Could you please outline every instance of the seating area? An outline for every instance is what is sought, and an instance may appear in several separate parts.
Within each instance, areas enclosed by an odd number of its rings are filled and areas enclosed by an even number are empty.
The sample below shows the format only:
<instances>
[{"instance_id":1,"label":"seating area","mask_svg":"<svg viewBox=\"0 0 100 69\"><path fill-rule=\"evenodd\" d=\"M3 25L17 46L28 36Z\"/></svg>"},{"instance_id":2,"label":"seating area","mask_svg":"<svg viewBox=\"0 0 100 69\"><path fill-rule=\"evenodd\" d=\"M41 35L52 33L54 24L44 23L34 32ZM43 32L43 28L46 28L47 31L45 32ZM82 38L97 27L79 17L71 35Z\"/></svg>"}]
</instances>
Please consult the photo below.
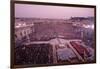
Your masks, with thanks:
<instances>
[{"instance_id":1,"label":"seating area","mask_svg":"<svg viewBox=\"0 0 100 69\"><path fill-rule=\"evenodd\" d=\"M83 58L84 56L84 52L88 57L89 55L89 53L87 49L81 45L79 45L76 43L72 41L71 43L70 41L71 45L75 48L73 49L77 49L76 50Z\"/></svg>"}]
</instances>

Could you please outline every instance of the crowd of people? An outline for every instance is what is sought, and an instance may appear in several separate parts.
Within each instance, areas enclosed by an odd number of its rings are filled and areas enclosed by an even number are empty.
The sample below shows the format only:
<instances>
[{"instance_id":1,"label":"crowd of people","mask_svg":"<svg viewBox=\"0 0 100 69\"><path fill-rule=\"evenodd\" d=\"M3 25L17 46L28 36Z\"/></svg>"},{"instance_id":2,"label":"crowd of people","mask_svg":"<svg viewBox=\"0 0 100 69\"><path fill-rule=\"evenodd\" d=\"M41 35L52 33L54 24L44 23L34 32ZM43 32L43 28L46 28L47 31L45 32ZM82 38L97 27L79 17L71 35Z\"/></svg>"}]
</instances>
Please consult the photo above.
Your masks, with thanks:
<instances>
[{"instance_id":1,"label":"crowd of people","mask_svg":"<svg viewBox=\"0 0 100 69\"><path fill-rule=\"evenodd\" d=\"M15 52L15 54L14 61L16 65L20 65L31 64L49 64L53 63L52 52L52 46L49 44L34 44L30 45L24 45L16 47Z\"/></svg>"}]
</instances>

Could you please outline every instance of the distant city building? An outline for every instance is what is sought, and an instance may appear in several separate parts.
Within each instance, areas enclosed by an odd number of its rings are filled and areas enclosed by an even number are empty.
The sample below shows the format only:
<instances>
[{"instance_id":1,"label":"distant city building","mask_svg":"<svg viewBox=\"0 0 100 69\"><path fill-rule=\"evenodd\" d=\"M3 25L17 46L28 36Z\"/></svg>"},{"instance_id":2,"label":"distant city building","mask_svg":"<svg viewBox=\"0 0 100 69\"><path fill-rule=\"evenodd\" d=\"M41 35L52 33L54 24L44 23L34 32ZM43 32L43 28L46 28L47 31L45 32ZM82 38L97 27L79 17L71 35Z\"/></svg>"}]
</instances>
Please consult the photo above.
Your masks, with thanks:
<instances>
[{"instance_id":1,"label":"distant city building","mask_svg":"<svg viewBox=\"0 0 100 69\"><path fill-rule=\"evenodd\" d=\"M64 38L68 38L66 39L71 38L76 38L74 37L79 38L80 38L80 33L79 34L77 30L77 32L74 30L80 29L78 27L74 27L73 23L70 23L66 21L68 20L60 19L47 19L33 18L16 18L15 21L15 34L18 39L20 39L27 35L29 35L31 32L33 34L32 38L35 39L39 40L44 39L48 39L57 37L62 36ZM75 34L79 35L79 36L75 36Z\"/></svg>"}]
</instances>

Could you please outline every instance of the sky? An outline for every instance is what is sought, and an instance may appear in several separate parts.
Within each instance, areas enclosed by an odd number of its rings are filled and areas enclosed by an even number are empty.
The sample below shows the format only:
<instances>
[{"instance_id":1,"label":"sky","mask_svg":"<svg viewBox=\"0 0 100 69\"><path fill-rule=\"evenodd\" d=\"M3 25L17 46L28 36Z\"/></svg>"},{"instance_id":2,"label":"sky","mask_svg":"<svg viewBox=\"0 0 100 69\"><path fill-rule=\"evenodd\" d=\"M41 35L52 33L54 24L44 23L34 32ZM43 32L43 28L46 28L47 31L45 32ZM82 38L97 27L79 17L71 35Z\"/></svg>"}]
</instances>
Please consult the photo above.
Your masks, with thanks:
<instances>
[{"instance_id":1,"label":"sky","mask_svg":"<svg viewBox=\"0 0 100 69\"><path fill-rule=\"evenodd\" d=\"M28 4L15 4L15 17L21 17L30 18L34 17L39 18L49 18L60 19L64 19L72 17L87 17L94 16L94 8L90 8L76 7L69 7L65 6L67 7L61 6L53 6L45 5L47 6L43 5L34 5L30 4L32 5Z\"/></svg>"}]
</instances>

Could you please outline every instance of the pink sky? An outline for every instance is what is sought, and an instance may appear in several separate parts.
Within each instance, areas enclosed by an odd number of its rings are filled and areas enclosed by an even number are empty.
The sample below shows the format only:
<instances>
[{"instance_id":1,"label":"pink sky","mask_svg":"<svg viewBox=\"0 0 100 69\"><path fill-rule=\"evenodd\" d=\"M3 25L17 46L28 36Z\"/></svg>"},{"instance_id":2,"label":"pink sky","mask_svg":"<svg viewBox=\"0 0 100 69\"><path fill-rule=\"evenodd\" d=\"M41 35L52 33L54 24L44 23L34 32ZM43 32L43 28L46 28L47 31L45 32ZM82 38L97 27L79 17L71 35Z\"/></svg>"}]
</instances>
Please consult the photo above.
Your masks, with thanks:
<instances>
[{"instance_id":1,"label":"pink sky","mask_svg":"<svg viewBox=\"0 0 100 69\"><path fill-rule=\"evenodd\" d=\"M47 5L49 6L45 5L37 5L23 4L15 4L15 17L30 17L45 18L54 18L59 19L70 18L71 16L74 17L74 16L77 17L85 17L94 16L94 8L89 8L75 7L71 7L57 6L51 6Z\"/></svg>"}]
</instances>

